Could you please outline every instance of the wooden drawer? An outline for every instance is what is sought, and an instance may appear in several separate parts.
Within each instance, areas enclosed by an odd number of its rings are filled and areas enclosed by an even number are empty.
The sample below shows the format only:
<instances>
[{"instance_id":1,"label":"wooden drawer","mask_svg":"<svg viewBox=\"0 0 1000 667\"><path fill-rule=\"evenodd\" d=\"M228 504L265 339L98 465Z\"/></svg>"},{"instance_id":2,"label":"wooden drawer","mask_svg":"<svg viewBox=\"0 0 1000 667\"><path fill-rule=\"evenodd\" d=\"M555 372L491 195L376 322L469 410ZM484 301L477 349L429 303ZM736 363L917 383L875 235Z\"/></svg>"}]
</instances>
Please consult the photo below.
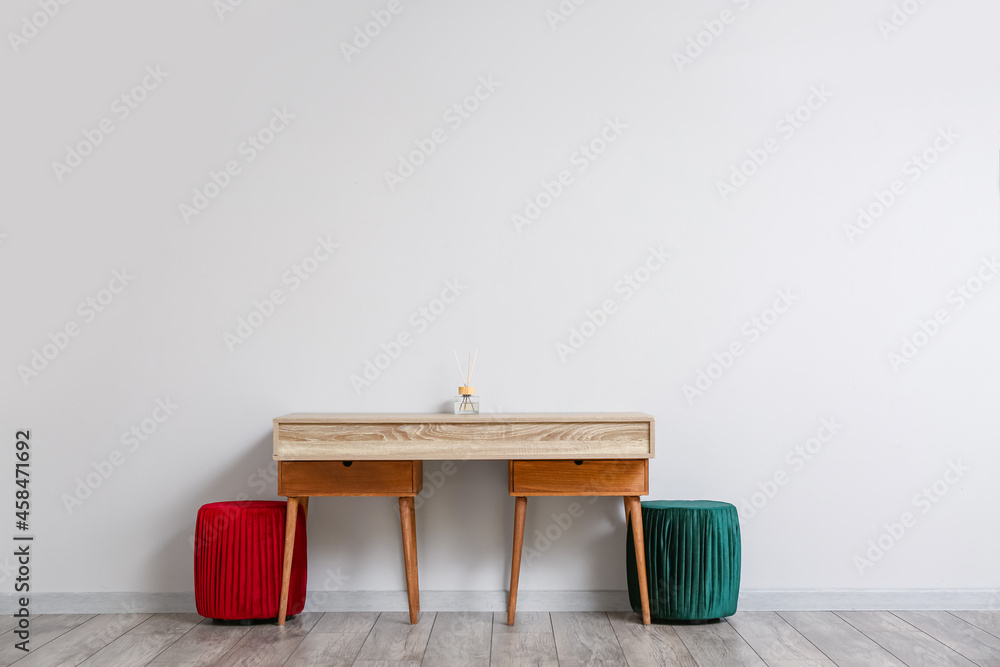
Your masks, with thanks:
<instances>
[{"instance_id":1,"label":"wooden drawer","mask_svg":"<svg viewBox=\"0 0 1000 667\"><path fill-rule=\"evenodd\" d=\"M281 461L279 471L278 494L286 497L301 496L414 496L422 490L423 474L423 461Z\"/></svg>"},{"instance_id":2,"label":"wooden drawer","mask_svg":"<svg viewBox=\"0 0 1000 667\"><path fill-rule=\"evenodd\" d=\"M613 459L609 460L514 460L509 463L509 490L511 495L520 496L547 495L609 495L636 496L648 494L648 459Z\"/></svg>"}]
</instances>

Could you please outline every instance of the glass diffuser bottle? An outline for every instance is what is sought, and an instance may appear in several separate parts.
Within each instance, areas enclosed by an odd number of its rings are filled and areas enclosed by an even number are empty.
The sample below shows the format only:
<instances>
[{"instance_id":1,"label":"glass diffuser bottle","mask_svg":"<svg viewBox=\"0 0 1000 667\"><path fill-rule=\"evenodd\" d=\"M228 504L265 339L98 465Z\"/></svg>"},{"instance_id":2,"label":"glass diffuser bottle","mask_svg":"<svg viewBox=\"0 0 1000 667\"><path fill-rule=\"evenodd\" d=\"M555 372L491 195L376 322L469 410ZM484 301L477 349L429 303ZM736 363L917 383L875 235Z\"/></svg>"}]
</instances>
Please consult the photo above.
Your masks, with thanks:
<instances>
[{"instance_id":1,"label":"glass diffuser bottle","mask_svg":"<svg viewBox=\"0 0 1000 667\"><path fill-rule=\"evenodd\" d=\"M459 386L459 393L454 399L454 414L479 414L479 407L480 403L479 398L475 393L475 387L463 386Z\"/></svg>"},{"instance_id":2,"label":"glass diffuser bottle","mask_svg":"<svg viewBox=\"0 0 1000 667\"><path fill-rule=\"evenodd\" d=\"M458 389L458 394L454 399L454 414L459 415L475 415L479 414L479 398L475 393L475 387L471 385L471 380L472 374L478 355L477 349L475 356L469 354L468 373L463 372L461 364L455 351L455 358L459 369L462 382Z\"/></svg>"}]
</instances>

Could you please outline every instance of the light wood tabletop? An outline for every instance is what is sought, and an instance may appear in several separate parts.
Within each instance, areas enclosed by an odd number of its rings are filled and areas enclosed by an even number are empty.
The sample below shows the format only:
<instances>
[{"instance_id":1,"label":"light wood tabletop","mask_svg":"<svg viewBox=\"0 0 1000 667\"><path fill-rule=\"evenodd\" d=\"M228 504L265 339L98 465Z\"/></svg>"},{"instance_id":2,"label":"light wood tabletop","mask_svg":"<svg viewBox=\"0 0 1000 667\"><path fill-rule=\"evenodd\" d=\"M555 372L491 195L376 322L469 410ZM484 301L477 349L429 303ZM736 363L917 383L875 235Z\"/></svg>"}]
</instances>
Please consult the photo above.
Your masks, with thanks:
<instances>
[{"instance_id":1,"label":"light wood tabletop","mask_svg":"<svg viewBox=\"0 0 1000 667\"><path fill-rule=\"evenodd\" d=\"M526 413L459 415L445 413L423 414L406 413L382 414L295 413L275 418L273 457L277 461L306 460L475 460L616 458L652 458L655 454L654 417L641 413L581 413Z\"/></svg>"}]
</instances>

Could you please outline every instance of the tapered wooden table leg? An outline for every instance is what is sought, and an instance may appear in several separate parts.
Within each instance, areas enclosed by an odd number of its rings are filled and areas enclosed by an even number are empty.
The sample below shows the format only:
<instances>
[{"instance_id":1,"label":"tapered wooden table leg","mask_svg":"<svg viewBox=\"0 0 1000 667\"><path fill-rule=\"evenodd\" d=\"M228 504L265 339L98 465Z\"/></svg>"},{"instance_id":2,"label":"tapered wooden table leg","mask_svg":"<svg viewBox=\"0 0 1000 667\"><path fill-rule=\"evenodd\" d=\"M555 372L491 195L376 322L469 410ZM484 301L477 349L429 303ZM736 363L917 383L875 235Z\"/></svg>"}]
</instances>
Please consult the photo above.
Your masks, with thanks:
<instances>
[{"instance_id":1,"label":"tapered wooden table leg","mask_svg":"<svg viewBox=\"0 0 1000 667\"><path fill-rule=\"evenodd\" d=\"M282 627L285 623L288 601L289 588L293 557L299 499L295 497L288 497L286 505L285 548L284 550L280 597L279 602L278 625Z\"/></svg>"},{"instance_id":2,"label":"tapered wooden table leg","mask_svg":"<svg viewBox=\"0 0 1000 667\"><path fill-rule=\"evenodd\" d=\"M645 554L644 535L640 500L638 496L625 497L630 508L629 513L631 520L641 605L643 623L647 625L651 623Z\"/></svg>"},{"instance_id":3,"label":"tapered wooden table leg","mask_svg":"<svg viewBox=\"0 0 1000 667\"><path fill-rule=\"evenodd\" d=\"M406 580L407 586L410 623L415 625L418 621L419 607L419 591L416 540L415 520L414 497L400 497L399 502Z\"/></svg>"},{"instance_id":4,"label":"tapered wooden table leg","mask_svg":"<svg viewBox=\"0 0 1000 667\"><path fill-rule=\"evenodd\" d=\"M630 500L628 496L623 497L626 523L628 523L630 512Z\"/></svg>"},{"instance_id":5,"label":"tapered wooden table leg","mask_svg":"<svg viewBox=\"0 0 1000 667\"><path fill-rule=\"evenodd\" d=\"M412 542L414 569L414 583L413 596L416 611L419 615L420 609L419 589L418 580L417 564L416 539L415 503L412 497L409 500L411 508L410 515Z\"/></svg>"},{"instance_id":6,"label":"tapered wooden table leg","mask_svg":"<svg viewBox=\"0 0 1000 667\"><path fill-rule=\"evenodd\" d=\"M521 561L527 501L527 497L515 497L515 515L513 537L512 563L507 624L514 625L520 565Z\"/></svg>"},{"instance_id":7,"label":"tapered wooden table leg","mask_svg":"<svg viewBox=\"0 0 1000 667\"><path fill-rule=\"evenodd\" d=\"M305 520L307 519L309 503L310 497L303 497L299 500L303 510L303 519Z\"/></svg>"}]
</instances>

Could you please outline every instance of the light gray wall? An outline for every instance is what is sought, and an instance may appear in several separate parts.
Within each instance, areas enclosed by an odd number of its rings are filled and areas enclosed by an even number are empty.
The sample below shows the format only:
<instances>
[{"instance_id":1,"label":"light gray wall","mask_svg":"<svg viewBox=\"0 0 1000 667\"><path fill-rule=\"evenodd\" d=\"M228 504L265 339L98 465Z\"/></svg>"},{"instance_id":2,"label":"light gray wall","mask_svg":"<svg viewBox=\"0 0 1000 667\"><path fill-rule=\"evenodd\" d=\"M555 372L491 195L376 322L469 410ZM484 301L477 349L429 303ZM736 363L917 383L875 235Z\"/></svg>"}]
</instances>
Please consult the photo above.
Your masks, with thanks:
<instances>
[{"instance_id":1,"label":"light gray wall","mask_svg":"<svg viewBox=\"0 0 1000 667\"><path fill-rule=\"evenodd\" d=\"M650 498L719 498L743 507L744 585L748 589L1000 589L994 511L998 465L997 141L999 110L995 2L7 2L4 33L31 35L22 18L44 24L31 38L7 39L1 56L4 214L0 217L0 281L3 292L0 498L12 499L15 429L31 429L35 592L189 592L194 516L202 502L277 497L270 469L271 418L290 411L439 411L457 390L453 351L480 350L475 382L486 410L640 410L656 415L658 455L650 467ZM421 584L427 590L505 589L513 509L502 463L429 464L427 487L434 490L417 511ZM621 503L614 499L534 499L529 506L527 546L540 548L522 570L523 590L611 590L624 588L624 530ZM397 590L403 587L397 518L393 499L317 500L310 515L310 589ZM279 289L282 303L241 343L226 342L241 320ZM422 143L443 139L424 162L392 188L385 174ZM230 162L234 175L196 215L196 198ZM67 149L92 137L101 141L67 173ZM865 230L856 226L859 206L877 210L879 196L891 206ZM272 122L280 130L261 152L242 143ZM382 345L409 334L411 343L393 360L379 359ZM352 374L363 377L367 361L385 366L369 386L352 387ZM563 531L554 519L576 502L584 514ZM526 213L526 198L547 205L528 225L511 216ZM304 282L287 272L314 254L318 260ZM375 35L363 49L344 49L367 24ZM143 442L122 437L133 426L156 430ZM435 302L451 282L460 294L447 306ZM904 337L921 346L904 364ZM449 110L457 103L473 108L466 119ZM646 281L631 293L624 276ZM119 96L144 98L133 110Z\"/></svg>"}]
</instances>

